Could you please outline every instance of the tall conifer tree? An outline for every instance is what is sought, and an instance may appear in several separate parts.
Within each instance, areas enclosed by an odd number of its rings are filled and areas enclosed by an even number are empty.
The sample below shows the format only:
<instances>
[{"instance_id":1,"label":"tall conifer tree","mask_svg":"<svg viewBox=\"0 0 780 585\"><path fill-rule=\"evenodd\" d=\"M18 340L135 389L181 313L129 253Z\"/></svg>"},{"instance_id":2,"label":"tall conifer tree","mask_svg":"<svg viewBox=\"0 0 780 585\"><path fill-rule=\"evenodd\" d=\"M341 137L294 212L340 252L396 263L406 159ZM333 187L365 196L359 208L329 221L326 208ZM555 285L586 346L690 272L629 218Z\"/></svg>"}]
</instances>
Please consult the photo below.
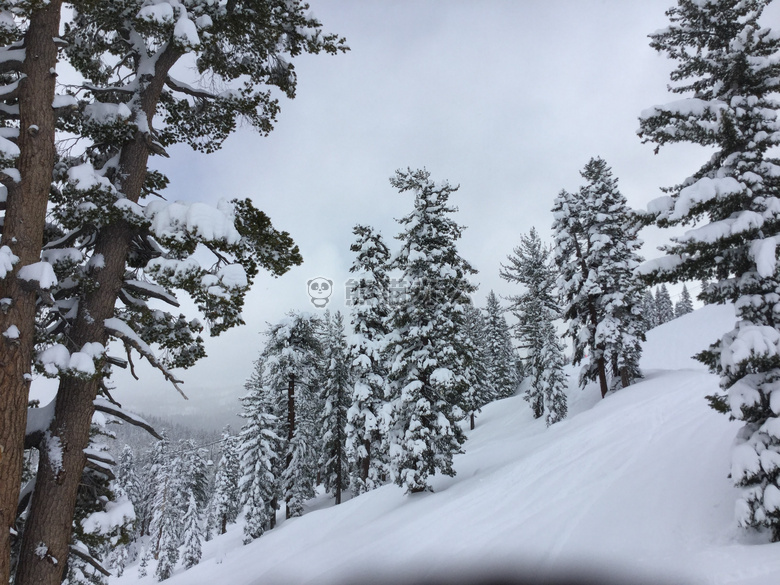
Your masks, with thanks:
<instances>
[{"instance_id":1,"label":"tall conifer tree","mask_svg":"<svg viewBox=\"0 0 780 585\"><path fill-rule=\"evenodd\" d=\"M348 456L353 462L351 482L352 491L356 495L378 487L386 476L388 467L387 398L386 394L388 369L384 350L389 330L390 301L389 296L390 281L387 271L391 256L389 249L379 233L367 226L357 225L353 231L357 239L349 248L357 255L350 270L354 277L354 285L350 290L352 297L348 302L352 308L352 334L349 345L351 362L354 378L351 405L347 413L346 448Z\"/></svg>"},{"instance_id":2,"label":"tall conifer tree","mask_svg":"<svg viewBox=\"0 0 780 585\"><path fill-rule=\"evenodd\" d=\"M494 390L497 399L513 396L519 382L519 373L517 369L518 358L512 344L512 338L509 326L504 315L504 310L492 289L488 295L484 311L485 315L485 329L487 372L490 385Z\"/></svg>"},{"instance_id":3,"label":"tall conifer tree","mask_svg":"<svg viewBox=\"0 0 780 585\"><path fill-rule=\"evenodd\" d=\"M651 46L676 62L670 90L683 98L642 112L639 133L644 141L660 145L691 142L714 152L707 162L647 208L660 226L684 224L693 226L683 236L677 237L665 248L668 256L647 264L642 271L654 281L708 281L699 298L706 303L736 303L737 324L699 358L720 376L723 391L710 396L713 407L745 423L733 449L731 477L742 492L737 505L738 522L741 526L770 528L773 541L780 541L780 465L777 454L780 449L779 419L774 398L780 375L780 352L776 351L780 327L775 309L780 283L776 259L777 238L780 233L780 164L775 149L780 143L777 94L780 89L780 35L762 22L762 14L772 0L681 0L666 12L670 24L651 35Z\"/></svg>"},{"instance_id":4,"label":"tall conifer tree","mask_svg":"<svg viewBox=\"0 0 780 585\"><path fill-rule=\"evenodd\" d=\"M553 323L559 316L555 285L555 273L552 268L549 248L543 244L536 231L533 227L528 235L521 236L521 243L508 258L509 264L501 266L501 278L525 286L525 292L510 297L511 304L510 308L518 319L516 330L521 349L525 352L523 359L523 370L528 381L524 397L530 404L534 418L541 418L547 411L547 422L551 424L564 418L567 412L566 397L563 384L563 347L559 340Z\"/></svg>"},{"instance_id":5,"label":"tall conifer tree","mask_svg":"<svg viewBox=\"0 0 780 585\"><path fill-rule=\"evenodd\" d=\"M464 417L464 399L470 385L469 368L474 357L474 348L465 334L464 324L466 308L471 302L469 296L476 288L467 278L476 272L458 253L456 243L463 229L449 217L457 210L449 204L449 197L458 189L446 183L433 183L427 170L396 171L390 183L402 193L410 191L415 195L414 210L399 220L404 231L397 237L403 245L392 266L402 271L408 285L408 301L393 305L391 317L392 332L389 337L390 385L392 412L390 451L395 481L409 492L429 490L428 477L436 472L454 476L451 457L458 452L466 437L458 424Z\"/></svg>"},{"instance_id":6,"label":"tall conifer tree","mask_svg":"<svg viewBox=\"0 0 780 585\"><path fill-rule=\"evenodd\" d=\"M564 302L564 317L568 325L568 334L574 342L574 363L579 365L587 356L588 360L581 372L580 385L598 380L603 397L610 388L609 377L613 380L613 388L618 381L625 387L640 375L638 364L644 328L640 307L643 293L634 272L640 261L637 251L641 244L636 236L639 227L617 186L617 182L604 159L592 158L580 173L586 182L574 195L563 191L556 200L554 207L555 261L559 269L558 286Z\"/></svg>"}]
</instances>

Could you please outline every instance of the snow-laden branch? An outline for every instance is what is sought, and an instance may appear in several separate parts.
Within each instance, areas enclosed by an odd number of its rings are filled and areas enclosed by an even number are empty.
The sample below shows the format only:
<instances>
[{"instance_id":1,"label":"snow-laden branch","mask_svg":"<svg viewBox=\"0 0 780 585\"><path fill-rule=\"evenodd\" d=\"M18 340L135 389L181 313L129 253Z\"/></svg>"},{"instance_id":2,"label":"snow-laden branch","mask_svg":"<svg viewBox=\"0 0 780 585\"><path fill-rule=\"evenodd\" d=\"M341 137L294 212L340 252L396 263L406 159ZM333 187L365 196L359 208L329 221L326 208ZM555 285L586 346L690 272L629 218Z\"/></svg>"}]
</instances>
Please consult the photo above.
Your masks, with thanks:
<instances>
[{"instance_id":1,"label":"snow-laden branch","mask_svg":"<svg viewBox=\"0 0 780 585\"><path fill-rule=\"evenodd\" d=\"M162 436L158 434L156 430L144 419L133 414L125 411L119 406L102 397L97 397L94 402L95 410L101 412L105 413L128 422L128 423L143 429L158 440L162 440Z\"/></svg>"},{"instance_id":2,"label":"snow-laden branch","mask_svg":"<svg viewBox=\"0 0 780 585\"><path fill-rule=\"evenodd\" d=\"M89 564L99 572L105 576L109 577L112 576L110 572L104 568L101 564L85 551L73 545L69 545L69 552L83 560Z\"/></svg>"}]
</instances>

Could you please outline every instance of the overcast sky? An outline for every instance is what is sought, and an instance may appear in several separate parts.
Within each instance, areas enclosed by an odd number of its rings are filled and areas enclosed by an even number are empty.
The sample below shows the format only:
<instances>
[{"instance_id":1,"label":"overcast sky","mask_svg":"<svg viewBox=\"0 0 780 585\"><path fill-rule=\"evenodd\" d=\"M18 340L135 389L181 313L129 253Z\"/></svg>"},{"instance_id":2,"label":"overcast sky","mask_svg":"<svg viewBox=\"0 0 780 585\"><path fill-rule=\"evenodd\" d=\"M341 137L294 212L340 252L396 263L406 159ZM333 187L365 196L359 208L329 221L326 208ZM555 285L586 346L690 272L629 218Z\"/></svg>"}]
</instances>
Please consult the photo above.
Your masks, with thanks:
<instances>
[{"instance_id":1,"label":"overcast sky","mask_svg":"<svg viewBox=\"0 0 780 585\"><path fill-rule=\"evenodd\" d=\"M289 231L300 247L305 263L277 280L261 274L248 298L245 316L247 325L208 342L209 357L182 375L190 403L185 402L153 371L144 371L141 383L121 372L116 375L116 397L129 407L162 414L198 410L220 420L224 413L239 411L238 399L262 344L261 332L290 309L317 311L310 303L305 282L319 276L333 279L335 290L328 308L344 310L344 286L353 257L349 250L354 223L373 224L392 243L399 230L395 220L410 211L413 195L394 192L388 180L397 168L426 167L434 179L461 185L451 202L460 209L455 220L468 227L458 249L479 271L476 301L480 306L491 289L504 296L518 291L498 277L499 267L524 233L535 227L549 241L553 199L561 189L575 190L582 182L579 172L591 156L602 156L611 167L632 207L643 207L660 193L659 188L677 183L696 170L709 154L697 147L670 146L657 155L635 135L641 110L674 99L666 88L673 64L649 47L647 35L665 24L670 0L491 0L469 1L311 0L312 10L328 30L345 36L352 51L342 56L305 56L295 61L299 81L296 99L284 100L275 130L265 138L243 129L229 139L219 154L199 155L184 147L171 149L171 160L153 161L172 178L167 198L216 201L220 198L249 197L272 218L275 227ZM647 258L668 234L645 233Z\"/></svg>"}]
</instances>

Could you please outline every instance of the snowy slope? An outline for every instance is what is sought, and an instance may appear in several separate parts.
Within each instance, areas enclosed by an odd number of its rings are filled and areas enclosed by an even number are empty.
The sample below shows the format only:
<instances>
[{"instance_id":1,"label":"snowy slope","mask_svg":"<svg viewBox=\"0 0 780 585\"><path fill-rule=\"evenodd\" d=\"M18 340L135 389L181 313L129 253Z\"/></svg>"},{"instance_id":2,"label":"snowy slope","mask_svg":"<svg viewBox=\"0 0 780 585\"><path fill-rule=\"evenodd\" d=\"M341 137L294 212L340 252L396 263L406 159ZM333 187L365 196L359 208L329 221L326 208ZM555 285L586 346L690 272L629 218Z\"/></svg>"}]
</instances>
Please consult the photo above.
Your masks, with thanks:
<instances>
[{"instance_id":1,"label":"snowy slope","mask_svg":"<svg viewBox=\"0 0 780 585\"><path fill-rule=\"evenodd\" d=\"M596 388L570 389L573 416L548 429L542 421L533 421L528 406L517 396L486 406L456 463L457 477L434 479L434 493L405 496L396 486L387 486L335 507L323 499L305 516L285 522L250 545L242 546L239 526L205 545L202 564L186 572L179 570L169 583L179 585L220 583L243 584L369 582L363 576L371 566L397 579L412 574L423 577L442 573L453 566L474 568L513 567L524 572L585 566L619 574L629 582L639 574L656 583L663 576L673 583L762 585L780 583L780 545L766 544L762 537L742 533L732 522L735 491L727 477L729 447L740 425L709 409L704 397L718 386L716 378L686 356L705 347L735 322L732 308L710 306L649 332L643 363L648 370L647 380L600 400ZM152 576L138 582L135 568L128 568L124 577L111 583L152 583Z\"/></svg>"}]
</instances>

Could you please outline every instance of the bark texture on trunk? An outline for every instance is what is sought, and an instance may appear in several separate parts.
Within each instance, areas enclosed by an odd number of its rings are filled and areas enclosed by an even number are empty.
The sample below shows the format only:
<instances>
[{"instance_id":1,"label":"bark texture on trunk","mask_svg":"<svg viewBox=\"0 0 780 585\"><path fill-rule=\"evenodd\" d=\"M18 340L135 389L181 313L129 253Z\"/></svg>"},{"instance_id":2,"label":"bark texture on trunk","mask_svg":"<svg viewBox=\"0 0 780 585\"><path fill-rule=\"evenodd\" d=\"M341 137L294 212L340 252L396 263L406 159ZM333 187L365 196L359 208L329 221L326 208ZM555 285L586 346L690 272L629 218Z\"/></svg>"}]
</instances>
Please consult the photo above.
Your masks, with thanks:
<instances>
[{"instance_id":1,"label":"bark texture on trunk","mask_svg":"<svg viewBox=\"0 0 780 585\"><path fill-rule=\"evenodd\" d=\"M87 381L71 377L62 377L56 400L54 417L42 446L35 492L23 539L15 585L59 585L65 569L78 488L86 459L83 449L88 445L91 420L94 413L94 400L99 390L101 380L97 377ZM77 318L70 335L70 351L78 350L87 342L107 343L108 336L104 325L105 319L113 317L118 293L123 283L129 246L134 233L132 228L124 222L118 222L100 229L93 254L103 254L104 267L92 269L91 276L97 284L81 301ZM128 199L134 202L139 200L145 178L149 151L147 138L139 130L132 141L123 145L117 175L121 180L115 187ZM141 106L151 127L152 118L169 70L181 56L181 51L168 46L157 60L154 75L141 93Z\"/></svg>"},{"instance_id":2,"label":"bark texture on trunk","mask_svg":"<svg viewBox=\"0 0 780 585\"><path fill-rule=\"evenodd\" d=\"M11 543L10 530L15 521L21 480L31 364L34 347L34 328L36 293L32 287L24 287L15 275L21 267L40 260L46 209L51 183L55 155L54 136L54 111L52 106L55 90L55 76L53 72L57 62L57 49L53 41L59 31L61 0L52 0L32 15L25 38L26 58L21 71L27 76L19 82L20 132L19 141L20 155L17 166L22 181L15 183L9 179L3 181L8 191L2 241L19 258L13 272L0 281L0 298L11 299L6 312L0 312L0 331L7 331L12 324L18 328L19 336L15 339L0 337L0 584L9 582L11 566Z\"/></svg>"}]
</instances>

